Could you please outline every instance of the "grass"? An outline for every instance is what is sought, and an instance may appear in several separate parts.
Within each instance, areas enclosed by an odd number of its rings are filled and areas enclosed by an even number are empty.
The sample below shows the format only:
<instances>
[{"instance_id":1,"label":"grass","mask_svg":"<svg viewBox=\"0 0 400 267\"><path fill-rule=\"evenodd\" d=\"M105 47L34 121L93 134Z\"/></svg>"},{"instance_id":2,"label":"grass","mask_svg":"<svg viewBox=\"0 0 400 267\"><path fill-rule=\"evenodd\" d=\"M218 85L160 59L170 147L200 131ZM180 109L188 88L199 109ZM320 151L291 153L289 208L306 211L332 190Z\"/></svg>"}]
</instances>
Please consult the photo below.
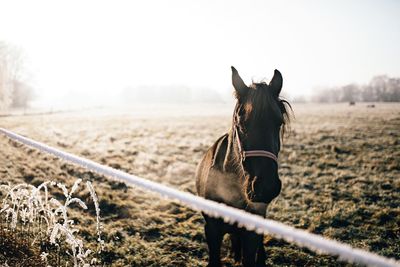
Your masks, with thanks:
<instances>
[{"instance_id":1,"label":"grass","mask_svg":"<svg viewBox=\"0 0 400 267\"><path fill-rule=\"evenodd\" d=\"M389 257L400 259L400 132L400 104L376 104L376 108L368 109L362 103L352 107L344 104L326 105L294 105L295 118L290 136L285 139L280 156L280 174L283 185L281 194L269 207L267 216L272 219L331 238ZM61 149L182 190L194 193L194 173L196 165L207 148L230 127L232 106L208 109L197 114L186 108L183 117L178 109L158 110L154 106L148 116L146 108L124 112L81 115L76 113L0 118L0 124L4 127ZM104 249L99 258L103 264L113 266L205 266L208 257L203 230L204 223L201 214L176 203L162 199L157 195L127 186L123 183L92 173L11 141L0 135L0 171L1 183L8 181L14 184L23 182L38 186L52 176L70 188L76 179L91 180L99 196L99 205L102 215ZM353 266L329 255L320 255L267 235L264 240L268 258L266 263L270 266ZM88 191L76 193L88 205L88 213L77 207L71 208L69 216L74 220L82 238L89 247L95 248L98 243L93 218L96 213ZM223 254L225 266L234 266L227 250L228 243L225 239ZM62 199L62 190L55 188L52 193Z\"/></svg>"},{"instance_id":2,"label":"grass","mask_svg":"<svg viewBox=\"0 0 400 267\"><path fill-rule=\"evenodd\" d=\"M74 220L69 217L69 210L74 208L87 209L87 205L75 195L80 188L81 179L77 179L70 190L63 184L59 182L49 181L44 182L37 186L25 183L14 185L0 185L2 200L0 212L0 226L1 245L3 253L0 257L0 263L24 266L57 266L66 265L78 267L85 266L98 262L95 253L85 247L84 241L79 235ZM91 182L87 181L86 188L93 199L96 215L96 229L98 237L97 241L102 245L99 217L97 197ZM50 189L58 193L52 197L49 193Z\"/></svg>"}]
</instances>

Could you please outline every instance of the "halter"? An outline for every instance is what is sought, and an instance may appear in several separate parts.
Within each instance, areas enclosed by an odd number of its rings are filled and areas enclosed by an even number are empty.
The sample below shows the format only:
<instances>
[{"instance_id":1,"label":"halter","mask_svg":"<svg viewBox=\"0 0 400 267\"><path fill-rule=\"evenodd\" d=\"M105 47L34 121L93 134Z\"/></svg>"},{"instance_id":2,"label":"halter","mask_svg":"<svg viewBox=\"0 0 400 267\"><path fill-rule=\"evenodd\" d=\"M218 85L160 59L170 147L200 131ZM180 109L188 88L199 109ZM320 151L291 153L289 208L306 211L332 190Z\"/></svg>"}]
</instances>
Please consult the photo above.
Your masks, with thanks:
<instances>
[{"instance_id":1,"label":"halter","mask_svg":"<svg viewBox=\"0 0 400 267\"><path fill-rule=\"evenodd\" d=\"M271 152L264 150L249 150L247 151L243 150L242 143L241 143L237 126L235 126L236 139L238 144L239 153L243 162L245 161L247 157L264 157L269 158L273 160L277 163L278 163L278 159L276 155Z\"/></svg>"},{"instance_id":2,"label":"halter","mask_svg":"<svg viewBox=\"0 0 400 267\"><path fill-rule=\"evenodd\" d=\"M269 151L263 150L249 150L247 151L243 150L242 143L240 139L237 121L234 118L234 131L235 129L236 138L238 146L239 153L242 161L243 162L245 161L247 157L265 157L271 159L278 164L278 160L277 156L273 153Z\"/></svg>"}]
</instances>

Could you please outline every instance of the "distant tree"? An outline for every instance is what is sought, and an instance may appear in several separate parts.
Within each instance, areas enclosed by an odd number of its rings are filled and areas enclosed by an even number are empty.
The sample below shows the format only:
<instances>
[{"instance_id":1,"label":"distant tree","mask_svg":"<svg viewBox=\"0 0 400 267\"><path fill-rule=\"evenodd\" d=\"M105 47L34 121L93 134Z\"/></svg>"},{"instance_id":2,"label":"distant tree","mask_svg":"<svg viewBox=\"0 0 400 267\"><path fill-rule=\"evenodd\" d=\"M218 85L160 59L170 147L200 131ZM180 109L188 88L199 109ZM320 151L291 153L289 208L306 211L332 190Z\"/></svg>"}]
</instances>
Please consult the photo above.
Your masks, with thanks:
<instances>
[{"instance_id":1,"label":"distant tree","mask_svg":"<svg viewBox=\"0 0 400 267\"><path fill-rule=\"evenodd\" d=\"M368 102L372 102L377 101L377 95L373 87L372 87L368 85L364 87L362 93L362 101Z\"/></svg>"},{"instance_id":2,"label":"distant tree","mask_svg":"<svg viewBox=\"0 0 400 267\"><path fill-rule=\"evenodd\" d=\"M0 42L0 110L5 109L11 104L12 100L12 88L10 85L10 79L8 61L9 61L8 56L8 48L4 43Z\"/></svg>"},{"instance_id":3,"label":"distant tree","mask_svg":"<svg viewBox=\"0 0 400 267\"><path fill-rule=\"evenodd\" d=\"M14 82L13 89L13 93L11 106L15 108L27 108L30 100L32 100L33 96L33 90L28 84L18 81L12 81Z\"/></svg>"},{"instance_id":4,"label":"distant tree","mask_svg":"<svg viewBox=\"0 0 400 267\"><path fill-rule=\"evenodd\" d=\"M372 99L369 101L384 101L385 98L384 95L386 91L387 84L388 78L386 75L380 75L382 76L377 76L373 77L369 84L366 86L369 87L369 92L372 96Z\"/></svg>"},{"instance_id":5,"label":"distant tree","mask_svg":"<svg viewBox=\"0 0 400 267\"><path fill-rule=\"evenodd\" d=\"M385 75L377 76L372 78L368 85L365 86L363 90L362 97L364 101L372 102L375 101L392 102L396 102L400 101L400 78L391 78Z\"/></svg>"},{"instance_id":6,"label":"distant tree","mask_svg":"<svg viewBox=\"0 0 400 267\"><path fill-rule=\"evenodd\" d=\"M360 89L358 85L354 84L350 84L345 86L344 86L340 89L341 93L340 101L343 102L355 102L360 100Z\"/></svg>"},{"instance_id":7,"label":"distant tree","mask_svg":"<svg viewBox=\"0 0 400 267\"><path fill-rule=\"evenodd\" d=\"M400 78L390 78L388 82L388 94L389 100L387 101L396 102L400 102Z\"/></svg>"},{"instance_id":8,"label":"distant tree","mask_svg":"<svg viewBox=\"0 0 400 267\"><path fill-rule=\"evenodd\" d=\"M312 99L313 101L320 102L354 102L358 101L373 102L400 102L400 78L391 78L385 75L380 75L372 78L370 82L366 85L362 86L355 84L351 84L340 87L317 90Z\"/></svg>"},{"instance_id":9,"label":"distant tree","mask_svg":"<svg viewBox=\"0 0 400 267\"><path fill-rule=\"evenodd\" d=\"M20 107L26 107L28 103L31 99L33 95L31 87L27 85L24 81L24 69L23 54L21 50L10 45L4 42L0 42L0 110L5 110L11 106Z\"/></svg>"}]
</instances>

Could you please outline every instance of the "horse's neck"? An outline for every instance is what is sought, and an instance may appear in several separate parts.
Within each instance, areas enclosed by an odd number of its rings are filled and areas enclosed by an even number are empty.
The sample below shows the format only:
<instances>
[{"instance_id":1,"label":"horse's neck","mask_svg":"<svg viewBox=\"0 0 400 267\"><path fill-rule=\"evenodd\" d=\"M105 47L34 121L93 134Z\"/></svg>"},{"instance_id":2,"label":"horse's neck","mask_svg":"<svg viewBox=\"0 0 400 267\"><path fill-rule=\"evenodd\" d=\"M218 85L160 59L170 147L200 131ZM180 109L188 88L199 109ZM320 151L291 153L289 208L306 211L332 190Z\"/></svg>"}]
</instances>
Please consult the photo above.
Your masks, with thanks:
<instances>
[{"instance_id":1,"label":"horse's neck","mask_svg":"<svg viewBox=\"0 0 400 267\"><path fill-rule=\"evenodd\" d=\"M238 172L238 174L242 175L241 164L239 155L239 151L235 137L235 132L233 126L232 128L228 134L228 141L223 168L225 172Z\"/></svg>"}]
</instances>

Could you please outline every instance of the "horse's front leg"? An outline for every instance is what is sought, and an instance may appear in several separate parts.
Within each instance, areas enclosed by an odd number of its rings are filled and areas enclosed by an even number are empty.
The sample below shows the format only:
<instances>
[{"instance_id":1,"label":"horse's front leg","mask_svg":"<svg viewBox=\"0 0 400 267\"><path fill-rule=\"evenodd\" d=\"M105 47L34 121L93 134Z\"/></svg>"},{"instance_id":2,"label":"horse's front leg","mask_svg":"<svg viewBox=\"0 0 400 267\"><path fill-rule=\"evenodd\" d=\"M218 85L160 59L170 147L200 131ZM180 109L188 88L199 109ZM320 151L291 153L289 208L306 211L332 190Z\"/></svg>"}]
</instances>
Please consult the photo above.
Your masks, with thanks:
<instances>
[{"instance_id":1,"label":"horse's front leg","mask_svg":"<svg viewBox=\"0 0 400 267\"><path fill-rule=\"evenodd\" d=\"M259 267L263 267L265 266L266 256L265 248L263 242L264 235L261 235L260 242L257 252L256 261L256 266ZM249 211L256 214L261 216L264 217L266 216L266 211L268 204L261 202L251 202L249 206L250 210Z\"/></svg>"},{"instance_id":2,"label":"horse's front leg","mask_svg":"<svg viewBox=\"0 0 400 267\"><path fill-rule=\"evenodd\" d=\"M256 255L260 248L260 246L263 242L263 235L260 235L252 231L243 231L241 237L242 241L243 257L242 259L243 267L255 267L256 265Z\"/></svg>"},{"instance_id":3,"label":"horse's front leg","mask_svg":"<svg viewBox=\"0 0 400 267\"><path fill-rule=\"evenodd\" d=\"M241 231L238 229L237 230L230 234L231 244L232 249L232 253L234 258L235 263L240 263L242 256L242 249L240 236L239 232Z\"/></svg>"},{"instance_id":4,"label":"horse's front leg","mask_svg":"<svg viewBox=\"0 0 400 267\"><path fill-rule=\"evenodd\" d=\"M256 266L259 267L264 267L266 266L265 262L267 257L266 258L266 253L263 241L264 237L265 236L261 235L262 236L260 245L259 246L257 253L256 260Z\"/></svg>"},{"instance_id":5,"label":"horse's front leg","mask_svg":"<svg viewBox=\"0 0 400 267\"><path fill-rule=\"evenodd\" d=\"M208 267L219 267L221 266L220 255L221 247L223 236L222 222L220 219L216 219L205 216L206 222L205 227L205 231L206 239L209 250L209 260Z\"/></svg>"}]
</instances>

